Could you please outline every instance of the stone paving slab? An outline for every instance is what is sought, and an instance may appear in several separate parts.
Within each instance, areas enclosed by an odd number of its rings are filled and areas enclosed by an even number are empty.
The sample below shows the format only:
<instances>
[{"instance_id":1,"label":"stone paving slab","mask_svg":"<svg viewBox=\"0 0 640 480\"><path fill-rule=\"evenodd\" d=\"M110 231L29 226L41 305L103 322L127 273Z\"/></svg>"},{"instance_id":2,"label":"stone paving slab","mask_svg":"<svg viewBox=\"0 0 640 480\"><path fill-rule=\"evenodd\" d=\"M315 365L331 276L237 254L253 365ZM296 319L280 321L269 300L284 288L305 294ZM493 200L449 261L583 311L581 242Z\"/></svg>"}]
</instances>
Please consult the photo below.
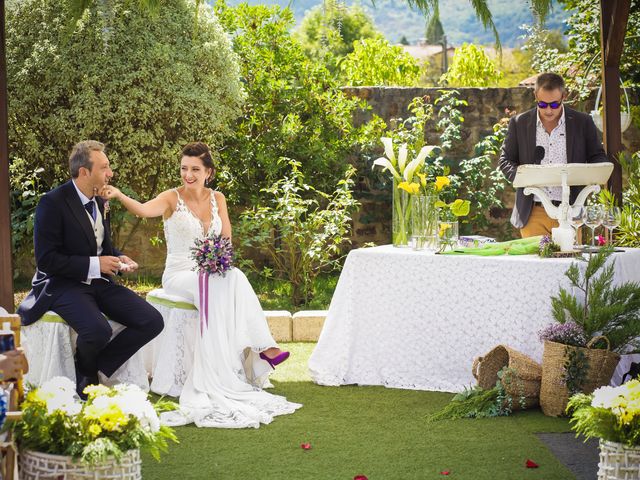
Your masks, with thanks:
<instances>
[{"instance_id":1,"label":"stone paving slab","mask_svg":"<svg viewBox=\"0 0 640 480\"><path fill-rule=\"evenodd\" d=\"M549 449L575 476L577 480L596 480L597 476L599 457L598 443L597 439L590 439L585 443L582 437L576 438L575 433L571 432L564 433L538 433L536 435Z\"/></svg>"}]
</instances>

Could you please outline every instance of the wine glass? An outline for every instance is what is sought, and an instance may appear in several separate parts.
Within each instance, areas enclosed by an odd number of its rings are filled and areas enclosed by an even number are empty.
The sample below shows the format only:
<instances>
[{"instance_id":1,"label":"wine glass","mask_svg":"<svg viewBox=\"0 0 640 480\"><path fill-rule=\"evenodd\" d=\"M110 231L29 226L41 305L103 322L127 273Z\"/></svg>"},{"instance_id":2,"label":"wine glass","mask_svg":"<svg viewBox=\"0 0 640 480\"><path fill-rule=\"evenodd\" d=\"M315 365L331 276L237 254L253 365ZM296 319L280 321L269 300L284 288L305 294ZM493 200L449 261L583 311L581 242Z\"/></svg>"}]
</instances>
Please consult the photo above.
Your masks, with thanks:
<instances>
[{"instance_id":1,"label":"wine glass","mask_svg":"<svg viewBox=\"0 0 640 480\"><path fill-rule=\"evenodd\" d=\"M587 206L585 210L584 224L591 229L592 236L591 237L591 248L595 250L595 229L602 224L604 216L604 210L602 205L597 204Z\"/></svg>"},{"instance_id":2,"label":"wine glass","mask_svg":"<svg viewBox=\"0 0 640 480\"><path fill-rule=\"evenodd\" d=\"M621 221L621 211L619 207L615 206L610 206L604 213L602 225L607 229L609 241L612 242L613 240L613 231L620 225Z\"/></svg>"},{"instance_id":3,"label":"wine glass","mask_svg":"<svg viewBox=\"0 0 640 480\"><path fill-rule=\"evenodd\" d=\"M576 233L575 241L575 245L578 246L578 232L581 226L584 225L585 213L585 208L579 205L578 206L574 206L570 208L569 215L569 220Z\"/></svg>"}]
</instances>

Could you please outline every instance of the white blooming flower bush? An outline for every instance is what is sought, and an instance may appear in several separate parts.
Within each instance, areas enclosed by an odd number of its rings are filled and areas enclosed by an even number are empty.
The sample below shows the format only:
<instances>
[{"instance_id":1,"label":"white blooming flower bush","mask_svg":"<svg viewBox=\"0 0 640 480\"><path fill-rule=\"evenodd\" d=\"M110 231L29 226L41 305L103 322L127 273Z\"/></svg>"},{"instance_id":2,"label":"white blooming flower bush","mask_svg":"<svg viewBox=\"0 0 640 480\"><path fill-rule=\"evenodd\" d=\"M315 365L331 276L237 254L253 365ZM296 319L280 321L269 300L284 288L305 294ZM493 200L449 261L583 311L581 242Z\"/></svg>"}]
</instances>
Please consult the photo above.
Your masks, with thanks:
<instances>
[{"instance_id":1,"label":"white blooming flower bush","mask_svg":"<svg viewBox=\"0 0 640 480\"><path fill-rule=\"evenodd\" d=\"M113 456L117 459L129 450L146 447L157 460L161 452L167 450L169 440L177 442L177 438L170 427L160 425L159 412L174 409L176 404L161 400L154 405L150 402L146 393L136 385L122 384L111 388L101 385L90 386L85 389L89 399L83 403L76 394L74 382L65 377L55 377L36 389L30 391L22 405L23 418L12 426L20 448L46 453L71 456L89 464L95 464Z\"/></svg>"}]
</instances>

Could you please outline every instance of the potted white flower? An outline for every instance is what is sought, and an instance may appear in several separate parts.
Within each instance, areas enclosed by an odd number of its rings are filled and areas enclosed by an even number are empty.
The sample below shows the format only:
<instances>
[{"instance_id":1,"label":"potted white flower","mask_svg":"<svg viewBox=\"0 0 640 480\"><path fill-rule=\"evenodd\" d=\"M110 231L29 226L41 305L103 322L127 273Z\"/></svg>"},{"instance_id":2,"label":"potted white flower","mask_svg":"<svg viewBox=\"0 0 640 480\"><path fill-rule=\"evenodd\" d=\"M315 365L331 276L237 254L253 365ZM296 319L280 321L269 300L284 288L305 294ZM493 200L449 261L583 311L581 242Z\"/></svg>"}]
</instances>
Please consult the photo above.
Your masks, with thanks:
<instances>
[{"instance_id":1,"label":"potted white flower","mask_svg":"<svg viewBox=\"0 0 640 480\"><path fill-rule=\"evenodd\" d=\"M582 434L587 438L600 438L600 456L598 480L616 480L640 478L640 379L634 379L618 387L605 386L595 390L592 395L579 394L572 396L569 402L567 410L571 415L572 428L578 433Z\"/></svg>"},{"instance_id":2,"label":"potted white flower","mask_svg":"<svg viewBox=\"0 0 640 480\"><path fill-rule=\"evenodd\" d=\"M174 404L170 402L159 402L154 405L148 400L147 394L135 385L122 384L111 388L100 385L87 387L88 400L82 403L75 392L75 384L66 377L55 377L27 394L22 406L22 419L11 426L20 450L21 479L47 478L54 472L65 471L72 479L91 471L91 478L112 478L141 479L139 448L148 448L155 458L159 458L160 452L167 450L169 440L178 441L172 429L160 424L158 412L173 409Z\"/></svg>"}]
</instances>

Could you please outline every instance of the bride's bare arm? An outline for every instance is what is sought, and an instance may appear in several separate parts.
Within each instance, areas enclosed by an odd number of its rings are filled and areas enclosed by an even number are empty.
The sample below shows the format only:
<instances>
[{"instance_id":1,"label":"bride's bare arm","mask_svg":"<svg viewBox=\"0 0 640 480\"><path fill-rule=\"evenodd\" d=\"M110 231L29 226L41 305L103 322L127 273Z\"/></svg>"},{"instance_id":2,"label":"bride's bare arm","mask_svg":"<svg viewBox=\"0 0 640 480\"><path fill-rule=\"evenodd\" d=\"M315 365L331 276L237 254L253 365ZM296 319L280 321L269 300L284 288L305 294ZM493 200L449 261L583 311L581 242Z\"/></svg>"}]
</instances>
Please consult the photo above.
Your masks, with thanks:
<instances>
[{"instance_id":1,"label":"bride's bare arm","mask_svg":"<svg viewBox=\"0 0 640 480\"><path fill-rule=\"evenodd\" d=\"M155 198L147 202L142 203L129 197L112 185L106 185L100 195L106 199L115 199L120 201L129 212L139 217L146 218L157 217L161 216L167 211L171 209L171 191L166 191L161 193Z\"/></svg>"},{"instance_id":2,"label":"bride's bare arm","mask_svg":"<svg viewBox=\"0 0 640 480\"><path fill-rule=\"evenodd\" d=\"M215 191L214 193L218 207L218 213L222 221L222 225L221 236L231 239L232 235L232 231L227 208L226 200L224 196L221 192Z\"/></svg>"}]
</instances>

